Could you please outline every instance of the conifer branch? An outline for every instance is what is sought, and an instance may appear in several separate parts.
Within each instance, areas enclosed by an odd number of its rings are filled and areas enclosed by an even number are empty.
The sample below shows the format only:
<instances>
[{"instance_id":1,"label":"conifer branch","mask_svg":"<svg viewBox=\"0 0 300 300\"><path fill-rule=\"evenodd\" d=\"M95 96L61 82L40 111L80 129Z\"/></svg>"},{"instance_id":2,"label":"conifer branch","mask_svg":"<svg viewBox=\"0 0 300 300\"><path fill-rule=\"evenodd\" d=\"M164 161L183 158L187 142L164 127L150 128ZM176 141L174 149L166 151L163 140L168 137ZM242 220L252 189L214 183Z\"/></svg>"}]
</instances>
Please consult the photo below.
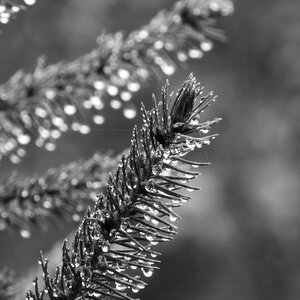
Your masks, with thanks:
<instances>
[{"instance_id":1,"label":"conifer branch","mask_svg":"<svg viewBox=\"0 0 300 300\"><path fill-rule=\"evenodd\" d=\"M37 146L53 151L57 140L64 132L70 129L86 134L90 132L90 126L86 120L85 109L93 112L93 122L99 125L103 123L105 119L101 112L105 104L105 99L109 99L111 107L115 109L123 108L123 113L126 118L134 118L136 114L135 108L131 102L132 94L138 91L143 83L147 83L150 79L173 74L177 67L185 63L188 58L201 58L204 52L209 51L213 45L213 40L223 40L224 36L222 32L214 27L217 17L226 16L232 12L233 6L231 0L187 0L177 2L171 11L162 11L146 26L126 36L120 32L113 34L102 34L97 41L97 48L72 62L66 63L62 62L52 65L46 66L44 59L39 59L36 66L32 72L19 71L6 83L0 86L0 157L9 155L10 160L17 164L26 152L23 147L33 140Z\"/></svg>"},{"instance_id":2,"label":"conifer branch","mask_svg":"<svg viewBox=\"0 0 300 300\"><path fill-rule=\"evenodd\" d=\"M97 200L97 196L103 189L107 174L112 168L117 158L109 154L102 154L96 153L93 157L85 161L73 162L56 169L49 169L44 176L39 176L24 178L20 178L15 175L10 176L0 187L0 230L18 230L23 238L29 238L31 235L31 226L38 226L44 229L47 225L47 221L51 221L55 218L62 218L75 221L80 221L87 207Z\"/></svg>"},{"instance_id":3,"label":"conifer branch","mask_svg":"<svg viewBox=\"0 0 300 300\"><path fill-rule=\"evenodd\" d=\"M34 280L35 290L27 293L27 300L44 300L46 293L51 300L100 299L137 299L132 295L147 286L140 276L150 277L158 266L157 252L151 248L160 242L170 241L177 232L174 223L179 217L173 210L191 198L181 192L180 188L190 191L197 189L188 183L200 173L191 170L192 167L198 167L207 163L191 162L182 158L191 151L209 144L216 135L207 135L211 125L217 123L220 119L216 119L200 124L200 117L203 111L215 98L211 93L204 95L201 86L191 74L188 79L177 93L174 102L170 108L168 84L162 90L162 100L158 102L153 98L154 109L147 111L142 104L143 125L139 131L135 126L132 135L130 152L123 156L114 174L110 174L106 187L105 194L101 194L94 207L88 209L87 213L75 235L71 248L64 241L62 251L62 265L57 267L55 276L51 277L48 271L48 260L41 254L39 259L43 272L44 288L39 287L38 279Z\"/></svg>"}]
</instances>

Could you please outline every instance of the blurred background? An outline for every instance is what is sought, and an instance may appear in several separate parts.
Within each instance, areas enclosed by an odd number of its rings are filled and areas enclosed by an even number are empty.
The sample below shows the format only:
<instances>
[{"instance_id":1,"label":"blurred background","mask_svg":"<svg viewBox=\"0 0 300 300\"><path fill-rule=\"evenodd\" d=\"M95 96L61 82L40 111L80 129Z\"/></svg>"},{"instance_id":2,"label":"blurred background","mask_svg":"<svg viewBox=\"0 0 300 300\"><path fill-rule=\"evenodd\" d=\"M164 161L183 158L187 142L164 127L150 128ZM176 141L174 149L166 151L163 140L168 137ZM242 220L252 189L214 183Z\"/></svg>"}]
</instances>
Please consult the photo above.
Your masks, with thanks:
<instances>
[{"instance_id":1,"label":"blurred background","mask_svg":"<svg viewBox=\"0 0 300 300\"><path fill-rule=\"evenodd\" d=\"M224 120L213 129L221 135L217 140L194 158L212 161L212 166L203 169L203 174L197 183L203 189L193 194L193 199L179 211L183 219L179 223L179 236L173 241L159 247L163 254L161 268L148 280L149 286L139 295L142 300L164 299L189 300L233 300L300 299L300 158L299 154L300 148L300 1L292 0L242 0L235 2L235 15L221 20L220 27L226 31L228 41L223 44L219 43L200 60L193 62L170 78L172 89L176 90L191 71L205 87L207 91L214 90L220 99L207 113L207 117L218 116ZM131 31L147 23L160 9L172 7L174 1L164 0L141 1L105 0L41 0L9 24L1 27L0 46L0 82L4 83L17 69L31 70L38 56L45 53L49 63L72 60L94 48L97 35L104 29L109 32L120 30ZM26 157L17 167L4 160L0 167L0 179L6 178L13 170L25 175L42 174L49 168L81 158L89 158L96 151L105 151L111 148L116 154L128 147L131 127L141 119L127 120L118 112L107 111L106 123L101 127L94 126L90 134L85 137L75 133L68 133L59 141L57 151L50 153L32 146ZM39 250L50 251L55 243L59 243L78 225L65 222L52 227L46 232L36 229L30 239L23 239L17 234L0 232L0 267L7 266L16 270L19 279L30 285L36 271ZM158 93L162 83L145 87L135 97L136 103L150 101L152 92Z\"/></svg>"}]
</instances>

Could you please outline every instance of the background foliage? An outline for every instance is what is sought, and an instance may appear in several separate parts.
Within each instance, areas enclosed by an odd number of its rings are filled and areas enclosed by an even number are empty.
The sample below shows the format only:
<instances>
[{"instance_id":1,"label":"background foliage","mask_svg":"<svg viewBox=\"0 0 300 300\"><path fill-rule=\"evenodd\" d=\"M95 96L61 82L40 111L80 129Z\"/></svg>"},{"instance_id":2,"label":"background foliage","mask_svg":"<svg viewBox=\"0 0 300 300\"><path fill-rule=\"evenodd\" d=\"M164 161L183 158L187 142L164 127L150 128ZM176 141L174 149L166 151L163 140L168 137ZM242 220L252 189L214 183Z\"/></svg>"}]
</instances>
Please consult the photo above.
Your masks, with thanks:
<instances>
[{"instance_id":1,"label":"background foliage","mask_svg":"<svg viewBox=\"0 0 300 300\"><path fill-rule=\"evenodd\" d=\"M300 5L298 1L260 0L244 1L237 2L234 16L222 21L222 27L226 30L229 42L218 46L202 59L174 75L171 82L177 86L192 70L206 87L215 91L222 98L215 107L213 115L221 116L223 121L217 130L222 135L205 154L205 159L213 162L213 167L207 168L199 183L204 189L194 194L194 200L183 209L178 239L164 246L161 270L151 278L149 286L141 295L142 299L258 299L299 299L300 263L299 170L299 90L300 66L299 61L300 39L297 34L300 30ZM133 2L120 0L108 1L72 1L63 0L59 1L41 1L20 16L3 30L0 46L0 82L5 82L8 77L19 68L30 68L41 53L47 54L49 63L61 60L70 60L90 50L94 45L95 38L104 27L109 31L136 29L163 7L171 7L172 1ZM87 137L70 132L59 141L57 151L51 153L32 147L26 159L16 167L3 161L0 177L5 178L15 168L23 174L42 173L51 166L55 167L82 157L87 158L93 154L95 149L102 151L113 149L118 153L128 146L132 126L136 121L123 120L117 112L113 112L103 128L95 127ZM1 233L0 264L16 269L20 276L27 276L28 268L36 263L39 249L50 249L55 241L59 241L74 228L74 224L65 223L50 229L46 234L36 229L31 239L25 240L12 234ZM159 85L143 89L135 98L137 102L143 99L148 99L151 92L159 89Z\"/></svg>"}]
</instances>

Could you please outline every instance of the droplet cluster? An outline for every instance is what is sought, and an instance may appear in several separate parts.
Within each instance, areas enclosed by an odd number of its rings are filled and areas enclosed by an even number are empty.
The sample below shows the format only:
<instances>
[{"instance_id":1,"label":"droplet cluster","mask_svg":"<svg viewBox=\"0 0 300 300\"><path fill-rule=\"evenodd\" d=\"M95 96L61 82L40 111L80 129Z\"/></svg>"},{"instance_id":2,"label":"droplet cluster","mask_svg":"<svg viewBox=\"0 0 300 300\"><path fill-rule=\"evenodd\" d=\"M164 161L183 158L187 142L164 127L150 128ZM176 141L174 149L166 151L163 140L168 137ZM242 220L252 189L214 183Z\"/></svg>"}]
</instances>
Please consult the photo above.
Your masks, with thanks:
<instances>
[{"instance_id":1,"label":"droplet cluster","mask_svg":"<svg viewBox=\"0 0 300 300\"><path fill-rule=\"evenodd\" d=\"M49 170L45 175L26 178L18 178L14 176L9 177L6 181L1 184L0 193L0 231L11 229L18 230L22 238L31 238L31 228L38 225L45 228L50 218L63 218L77 222L81 221L82 216L88 205L93 203L97 198L97 194L103 190L106 175L112 168L116 158L106 154L97 153L91 158L85 161L74 162L56 169Z\"/></svg>"},{"instance_id":2,"label":"droplet cluster","mask_svg":"<svg viewBox=\"0 0 300 300\"><path fill-rule=\"evenodd\" d=\"M177 234L176 226L173 224L179 217L174 209L189 201L190 197L182 193L181 189L192 191L199 189L190 185L190 181L200 174L193 169L208 164L186 160L182 157L191 151L209 144L215 135L206 135L203 130L207 133L211 126L219 121L219 118L202 123L198 122L203 111L213 102L214 98L211 93L196 100L202 93L202 89L196 82L195 78L191 75L176 95L173 106L169 109L169 94L167 84L162 91L162 100L158 103L154 100L154 108L148 112L142 105L143 125L141 131L134 127L129 154L123 156L114 174L110 174L106 186L105 193L100 195L94 207L89 209L78 229L71 247L64 243L62 265L58 267L56 275L50 278L47 268L47 261L41 255L40 260L44 274L45 287L40 291L36 288L35 292L29 291L27 299L42 299L46 289L50 297L55 294L62 299L71 296L75 299L80 296L87 298L105 297L132 300L134 294L145 288L146 284L142 279L152 276L159 262L157 257L160 253L151 248L159 243L169 241ZM37 287L37 280L33 283Z\"/></svg>"},{"instance_id":3,"label":"droplet cluster","mask_svg":"<svg viewBox=\"0 0 300 300\"><path fill-rule=\"evenodd\" d=\"M9 0L0 0L0 23L5 24L9 23L10 20L15 17L16 14L23 10L25 10L25 6L13 2ZM24 4L25 4L29 6L34 5L36 2L36 0L23 0Z\"/></svg>"},{"instance_id":4,"label":"droplet cluster","mask_svg":"<svg viewBox=\"0 0 300 300\"><path fill-rule=\"evenodd\" d=\"M104 112L105 106L121 111L126 119L134 119L137 113L133 100L133 94L141 90L141 85L146 83L152 78L169 76L173 75L178 65L185 63L189 58L198 59L213 48L213 40L224 40L224 35L214 27L213 20L221 16L226 16L233 11L232 1L226 0L211 0L207 1L191 0L176 3L173 9L167 12L161 12L146 26L125 36L121 33L111 34L102 34L97 40L97 48L90 53L70 63L62 63L46 66L43 59L39 60L35 69L30 73L19 71L5 84L0 87L0 158L7 155L12 163L19 163L26 153L25 146L31 142L49 151L55 151L57 141L65 131L71 130L84 134L88 134L93 126L105 124L106 118ZM92 119L87 121L86 110L91 111ZM25 0L28 5L33 4L34 0Z\"/></svg>"},{"instance_id":5,"label":"droplet cluster","mask_svg":"<svg viewBox=\"0 0 300 300\"><path fill-rule=\"evenodd\" d=\"M0 0L0 23L5 24L6 24L18 13L22 10L25 8L22 5L16 4L10 1L6 0Z\"/></svg>"}]
</instances>

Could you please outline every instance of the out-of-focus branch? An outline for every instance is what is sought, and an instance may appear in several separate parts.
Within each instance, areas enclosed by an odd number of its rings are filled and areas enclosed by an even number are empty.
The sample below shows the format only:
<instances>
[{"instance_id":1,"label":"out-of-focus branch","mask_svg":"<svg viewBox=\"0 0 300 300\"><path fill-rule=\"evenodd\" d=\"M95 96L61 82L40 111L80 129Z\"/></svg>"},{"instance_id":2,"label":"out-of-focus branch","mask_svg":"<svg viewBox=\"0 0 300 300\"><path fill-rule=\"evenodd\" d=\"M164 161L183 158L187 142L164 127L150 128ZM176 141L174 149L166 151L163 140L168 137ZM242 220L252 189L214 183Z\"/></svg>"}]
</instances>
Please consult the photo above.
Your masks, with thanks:
<instances>
[{"instance_id":1,"label":"out-of-focus branch","mask_svg":"<svg viewBox=\"0 0 300 300\"><path fill-rule=\"evenodd\" d=\"M132 95L139 90L142 84L147 83L150 79L173 74L177 67L185 63L188 58L198 59L213 47L213 40L223 40L225 35L214 27L217 17L226 16L234 10L231 0L189 0L177 2L170 11L162 11L146 26L126 36L122 33L110 34L102 34L97 41L97 48L72 62L67 63L63 62L47 66L44 59L40 59L32 72L19 71L6 83L0 86L0 157L8 155L12 163L18 163L26 153L24 146L33 140L37 146L43 147L52 152L55 148L56 140L66 131L70 129L86 134L90 132L90 126L86 119L85 109L93 112L93 122L99 125L106 121L101 111L108 102L113 109L122 109L125 118L135 118L136 110L131 101Z\"/></svg>"},{"instance_id":2,"label":"out-of-focus branch","mask_svg":"<svg viewBox=\"0 0 300 300\"><path fill-rule=\"evenodd\" d=\"M103 154L97 153L91 158L85 161L80 161L71 163L56 169L50 169L45 175L22 178L18 176L11 176L4 182L0 185L0 230L19 230L22 237L27 238L31 237L30 226L38 226L45 229L47 224L57 218L62 218L79 222L88 205L93 204L93 200L96 201L98 193L102 191L108 174L111 170L118 158L110 154Z\"/></svg>"}]
</instances>

